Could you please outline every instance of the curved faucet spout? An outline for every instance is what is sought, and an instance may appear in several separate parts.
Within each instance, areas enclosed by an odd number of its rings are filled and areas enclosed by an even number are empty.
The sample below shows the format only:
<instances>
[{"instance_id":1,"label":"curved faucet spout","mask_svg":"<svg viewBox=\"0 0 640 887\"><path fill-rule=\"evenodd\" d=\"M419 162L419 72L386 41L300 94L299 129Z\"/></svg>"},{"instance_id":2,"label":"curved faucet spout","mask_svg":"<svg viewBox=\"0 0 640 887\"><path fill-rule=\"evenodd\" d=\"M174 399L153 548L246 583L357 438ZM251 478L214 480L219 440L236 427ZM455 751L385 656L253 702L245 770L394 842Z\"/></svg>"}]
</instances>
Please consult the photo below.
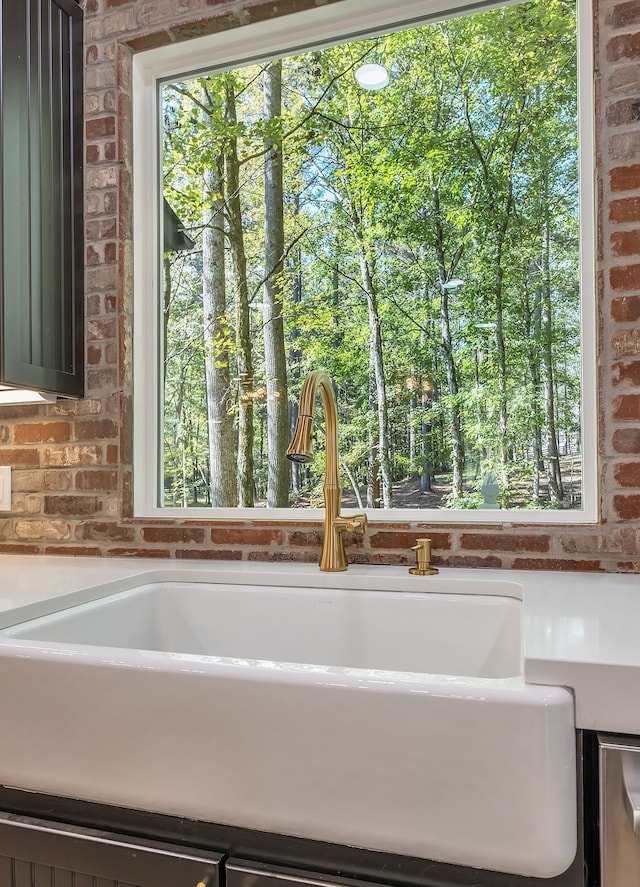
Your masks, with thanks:
<instances>
[{"instance_id":1,"label":"curved faucet spout","mask_svg":"<svg viewBox=\"0 0 640 887\"><path fill-rule=\"evenodd\" d=\"M311 437L313 428L313 410L315 399L319 390L321 395L325 420L326 450L326 464L324 490L325 510L325 528L322 552L320 560L320 569L326 571L340 571L348 569L343 536L345 530L365 533L367 524L366 516L362 514L345 517L340 515L341 492L338 467L338 428L336 399L330 377L321 369L310 373L303 385L294 435L287 451L287 457L292 461L305 464L311 461L314 456Z\"/></svg>"}]
</instances>

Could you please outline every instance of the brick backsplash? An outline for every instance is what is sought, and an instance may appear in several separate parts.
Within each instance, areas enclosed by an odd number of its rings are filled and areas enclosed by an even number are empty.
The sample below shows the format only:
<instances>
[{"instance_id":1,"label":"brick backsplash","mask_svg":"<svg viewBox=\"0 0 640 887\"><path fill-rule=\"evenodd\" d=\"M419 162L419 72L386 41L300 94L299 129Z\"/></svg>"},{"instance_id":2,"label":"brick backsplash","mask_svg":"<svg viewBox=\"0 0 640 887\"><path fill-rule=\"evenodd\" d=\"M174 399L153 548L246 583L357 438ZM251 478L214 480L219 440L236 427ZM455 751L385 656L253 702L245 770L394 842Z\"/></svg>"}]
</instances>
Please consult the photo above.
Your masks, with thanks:
<instances>
[{"instance_id":1,"label":"brick backsplash","mask_svg":"<svg viewBox=\"0 0 640 887\"><path fill-rule=\"evenodd\" d=\"M4 409L0 417L0 464L13 465L13 509L0 517L0 552L277 561L315 561L319 555L321 524L267 520L136 520L131 517L131 348L131 164L130 66L132 52L319 5L327 0L154 0L85 0L85 245L87 394L83 401ZM596 0L594 7L598 211L598 307L599 449L601 488L601 519L598 526L450 526L443 524L372 522L367 536L347 539L351 562L407 564L417 535L431 535L436 564L534 569L640 571L640 289L640 1Z\"/></svg>"}]
</instances>

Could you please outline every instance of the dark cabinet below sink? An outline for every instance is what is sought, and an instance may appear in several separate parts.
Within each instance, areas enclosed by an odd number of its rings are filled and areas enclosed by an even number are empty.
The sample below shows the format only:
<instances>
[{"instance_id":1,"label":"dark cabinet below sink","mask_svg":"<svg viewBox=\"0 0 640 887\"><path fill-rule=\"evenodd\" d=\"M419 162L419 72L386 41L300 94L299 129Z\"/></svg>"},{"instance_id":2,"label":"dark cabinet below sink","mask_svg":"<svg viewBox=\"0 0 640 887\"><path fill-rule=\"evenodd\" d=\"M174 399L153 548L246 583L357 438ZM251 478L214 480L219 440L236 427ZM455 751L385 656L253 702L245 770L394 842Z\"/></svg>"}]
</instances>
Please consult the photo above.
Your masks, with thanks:
<instances>
[{"instance_id":1,"label":"dark cabinet below sink","mask_svg":"<svg viewBox=\"0 0 640 887\"><path fill-rule=\"evenodd\" d=\"M231 858L226 862L225 870L226 887L374 887L374 883L351 878L347 879L299 869L295 869Z\"/></svg>"},{"instance_id":2,"label":"dark cabinet below sink","mask_svg":"<svg viewBox=\"0 0 640 887\"><path fill-rule=\"evenodd\" d=\"M105 832L56 824L14 815L0 814L0 887L127 887L132 884L141 887L195 887L200 884L210 887L218 887L222 856L216 852L194 850L169 844L123 837Z\"/></svg>"}]
</instances>

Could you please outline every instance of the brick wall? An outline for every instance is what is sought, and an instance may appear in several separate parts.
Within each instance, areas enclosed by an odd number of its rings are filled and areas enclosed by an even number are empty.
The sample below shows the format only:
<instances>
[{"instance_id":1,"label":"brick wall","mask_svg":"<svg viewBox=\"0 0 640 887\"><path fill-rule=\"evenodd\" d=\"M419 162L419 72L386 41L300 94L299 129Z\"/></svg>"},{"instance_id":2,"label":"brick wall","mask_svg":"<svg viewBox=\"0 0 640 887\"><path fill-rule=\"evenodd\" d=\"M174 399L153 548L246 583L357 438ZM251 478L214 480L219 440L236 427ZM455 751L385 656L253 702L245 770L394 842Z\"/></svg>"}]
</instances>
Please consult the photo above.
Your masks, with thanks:
<instances>
[{"instance_id":1,"label":"brick wall","mask_svg":"<svg viewBox=\"0 0 640 887\"><path fill-rule=\"evenodd\" d=\"M277 5L263 0L84 0L86 16L85 124L87 368L87 395L85 401L4 409L0 415L0 463L14 466L12 514L0 517L0 552L35 554L139 555L162 557L316 561L321 537L319 524L266 521L138 521L131 519L131 283L130 72L131 52L319 4L324 0L282 0ZM350 540L350 560L374 563L407 563L409 547L427 531L432 538L437 561L448 565L624 571L640 570L640 181L640 0L602 0L594 12L596 67L596 119L598 182L598 269L601 519L599 527L493 527L374 523L366 537Z\"/></svg>"}]
</instances>

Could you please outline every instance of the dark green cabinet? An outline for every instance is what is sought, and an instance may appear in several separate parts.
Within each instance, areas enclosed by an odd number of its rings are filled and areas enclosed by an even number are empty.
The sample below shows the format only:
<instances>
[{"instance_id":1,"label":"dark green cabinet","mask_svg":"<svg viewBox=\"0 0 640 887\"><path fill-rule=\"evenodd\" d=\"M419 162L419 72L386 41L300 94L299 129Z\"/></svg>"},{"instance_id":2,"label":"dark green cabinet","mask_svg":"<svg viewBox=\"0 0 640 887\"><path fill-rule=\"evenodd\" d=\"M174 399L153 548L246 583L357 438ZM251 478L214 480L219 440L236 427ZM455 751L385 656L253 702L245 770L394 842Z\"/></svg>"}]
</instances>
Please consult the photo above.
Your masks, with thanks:
<instances>
[{"instance_id":1,"label":"dark green cabinet","mask_svg":"<svg viewBox=\"0 0 640 887\"><path fill-rule=\"evenodd\" d=\"M83 17L76 0L0 0L1 13L0 56L0 231L0 384L31 388L68 396L82 397L84 380L82 181L82 109Z\"/></svg>"},{"instance_id":2,"label":"dark green cabinet","mask_svg":"<svg viewBox=\"0 0 640 887\"><path fill-rule=\"evenodd\" d=\"M219 887L222 856L216 852L196 850L165 843L125 837L114 834L0 813L0 887L111 887L197 887Z\"/></svg>"},{"instance_id":3,"label":"dark green cabinet","mask_svg":"<svg viewBox=\"0 0 640 887\"><path fill-rule=\"evenodd\" d=\"M377 887L373 882L322 874L322 873L245 860L230 858L225 864L225 873L226 887ZM452 881L447 887L456 887Z\"/></svg>"}]
</instances>

